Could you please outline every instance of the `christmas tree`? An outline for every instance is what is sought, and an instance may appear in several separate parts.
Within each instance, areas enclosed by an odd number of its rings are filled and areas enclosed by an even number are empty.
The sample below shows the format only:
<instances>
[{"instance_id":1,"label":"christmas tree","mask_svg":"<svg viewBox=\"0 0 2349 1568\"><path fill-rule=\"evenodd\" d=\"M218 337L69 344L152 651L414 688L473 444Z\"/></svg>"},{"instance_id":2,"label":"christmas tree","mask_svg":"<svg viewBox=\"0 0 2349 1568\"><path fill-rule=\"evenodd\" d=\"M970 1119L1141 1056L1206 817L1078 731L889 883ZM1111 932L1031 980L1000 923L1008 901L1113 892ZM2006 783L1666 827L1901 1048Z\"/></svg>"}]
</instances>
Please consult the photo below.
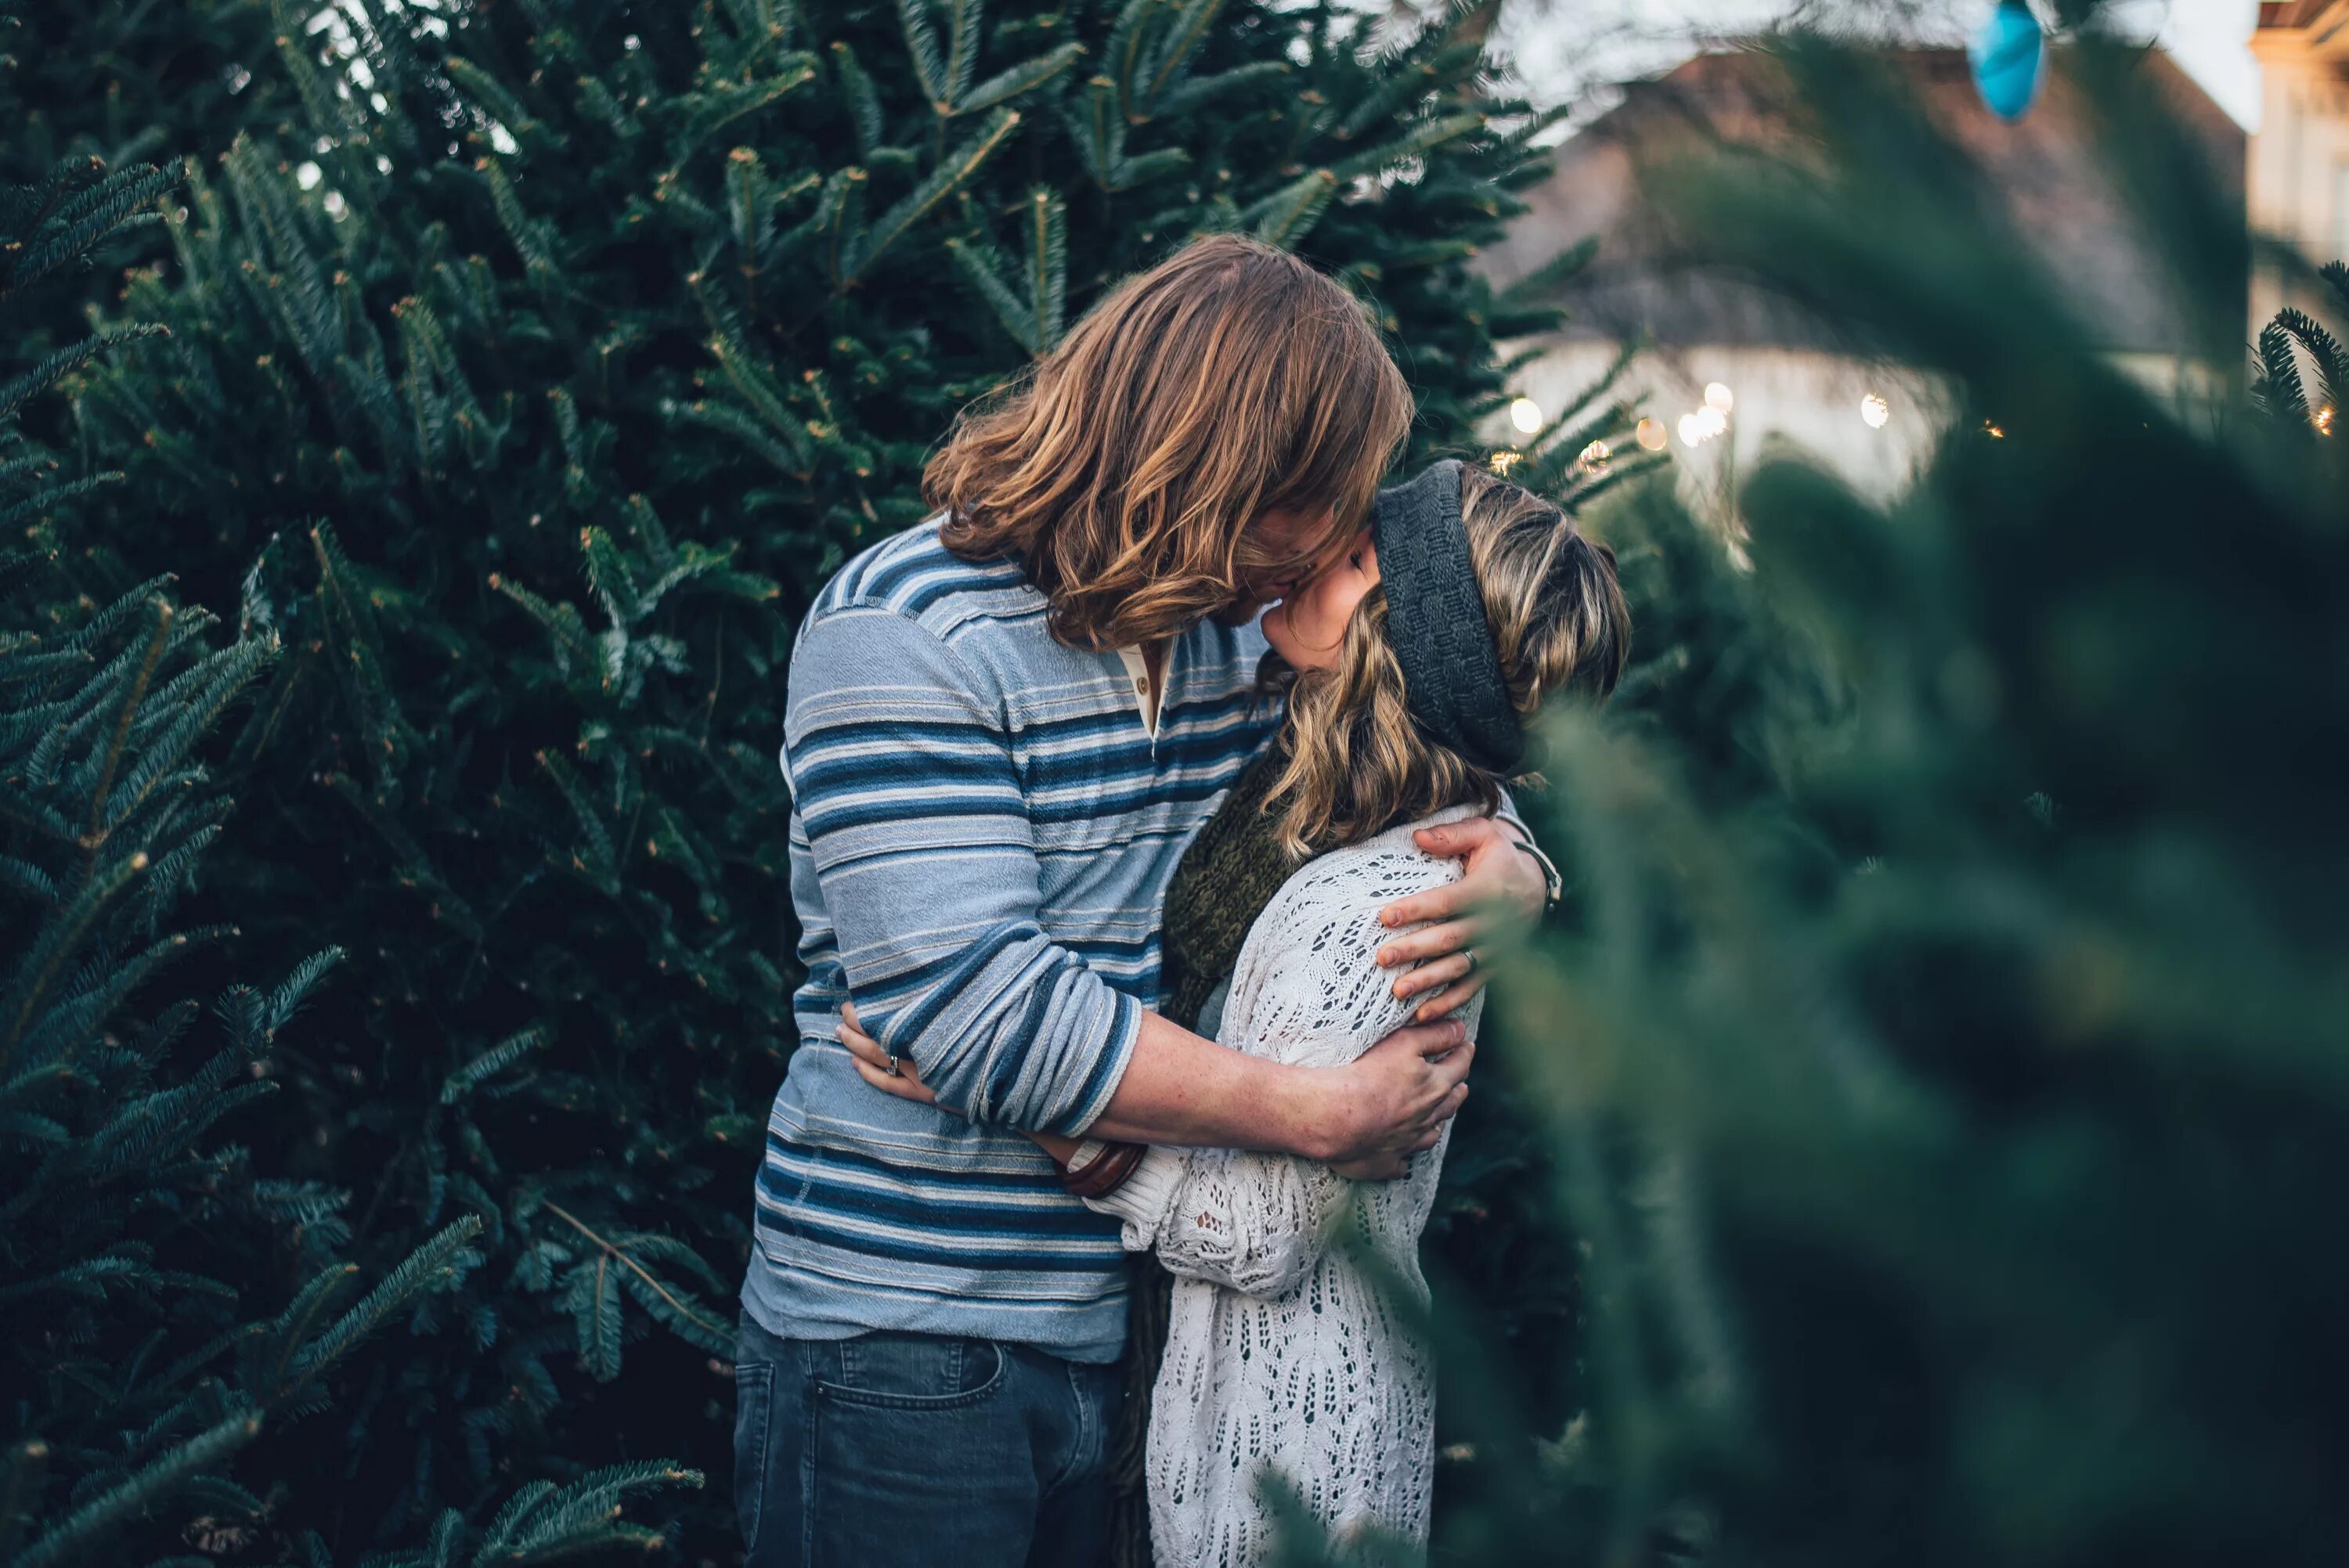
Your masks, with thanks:
<instances>
[{"instance_id":1,"label":"christmas tree","mask_svg":"<svg viewBox=\"0 0 2349 1568\"><path fill-rule=\"evenodd\" d=\"M0 516L46 548L0 552L0 944L10 955L0 976L0 1327L12 1397L0 1452L0 1560L18 1568L243 1553L269 1535L277 1499L254 1491L243 1451L328 1405L342 1367L370 1336L399 1322L416 1338L446 1331L430 1299L480 1264L478 1215L458 1215L367 1288L338 1252L350 1238L345 1191L271 1174L235 1137L277 1086L268 1077L280 1034L342 955L332 948L306 955L276 986L230 985L205 1020L194 998L160 996L173 971L230 934L176 923L173 912L216 842L229 806L202 758L217 723L278 653L274 637L250 630L222 642L211 614L175 606L154 580L103 605L61 593L50 570L61 514L121 473L78 475L17 429L16 414L73 372L150 330L133 326L25 362L13 354L0 382ZM78 263L169 180L150 166L103 172L88 159L67 159L33 184L0 186L0 314ZM616 1519L624 1497L693 1478L654 1463L522 1494L484 1536L450 1511L436 1525L429 1556L446 1563L645 1543L652 1533ZM297 1542L305 1562L329 1568L329 1544L313 1532Z\"/></svg>"},{"instance_id":2,"label":"christmas tree","mask_svg":"<svg viewBox=\"0 0 2349 1568\"><path fill-rule=\"evenodd\" d=\"M94 600L160 569L284 646L228 750L241 812L205 896L236 911L235 959L265 970L332 940L350 954L302 1048L278 1054L284 1168L354 1191L354 1255L396 1255L465 1212L484 1216L483 1264L434 1300L462 1341L378 1342L355 1372L365 1391L335 1470L363 1451L347 1507L396 1538L450 1505L480 1513L517 1478L560 1479L650 1449L723 1466L730 1450L732 1295L747 1257L750 1189L768 1104L794 1042L782 782L773 761L791 629L812 592L849 552L921 518L920 464L957 411L1040 355L1107 284L1198 232L1243 228L1299 249L1371 303L1422 401L1416 453L1466 447L1505 386L1491 346L1549 318L1489 289L1465 263L1540 170L1539 117L1493 90L1478 46L1438 28L1394 39L1340 8L1138 0L1119 6L705 4L521 3L277 14L271 54L238 62L290 124L260 119L160 204L169 249L124 275L109 315L171 329L73 381L71 440L124 474L57 563ZM714 1509L697 1549L723 1551L728 1528Z\"/></svg>"}]
</instances>

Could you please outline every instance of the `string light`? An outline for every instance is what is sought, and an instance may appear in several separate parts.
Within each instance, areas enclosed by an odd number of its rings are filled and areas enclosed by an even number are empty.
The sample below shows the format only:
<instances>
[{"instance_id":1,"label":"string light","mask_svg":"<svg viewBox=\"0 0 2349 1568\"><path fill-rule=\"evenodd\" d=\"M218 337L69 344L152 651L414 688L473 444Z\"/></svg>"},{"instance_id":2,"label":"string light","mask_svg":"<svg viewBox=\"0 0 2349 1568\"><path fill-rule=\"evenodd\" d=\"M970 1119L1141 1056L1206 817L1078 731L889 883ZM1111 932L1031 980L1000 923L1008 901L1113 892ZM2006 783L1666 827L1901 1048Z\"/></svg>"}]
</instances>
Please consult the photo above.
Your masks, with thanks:
<instances>
[{"instance_id":1,"label":"string light","mask_svg":"<svg viewBox=\"0 0 2349 1568\"><path fill-rule=\"evenodd\" d=\"M2328 436L2332 434L2335 418L2335 410L2332 405L2325 405L2317 411L2313 419L2316 429L2322 434Z\"/></svg>"},{"instance_id":2,"label":"string light","mask_svg":"<svg viewBox=\"0 0 2349 1568\"><path fill-rule=\"evenodd\" d=\"M1889 402L1879 394L1871 392L1861 398L1859 409L1861 420L1871 428L1882 428L1889 421L1890 415Z\"/></svg>"},{"instance_id":3,"label":"string light","mask_svg":"<svg viewBox=\"0 0 2349 1568\"><path fill-rule=\"evenodd\" d=\"M1514 427L1523 434L1531 435L1540 431L1545 422L1543 412L1539 406L1529 398L1521 397L1513 401L1509 407L1509 417Z\"/></svg>"},{"instance_id":4,"label":"string light","mask_svg":"<svg viewBox=\"0 0 2349 1568\"><path fill-rule=\"evenodd\" d=\"M1985 420L1982 426L1983 433L1993 438L2003 438L2006 433L2002 427L1992 421Z\"/></svg>"},{"instance_id":5,"label":"string light","mask_svg":"<svg viewBox=\"0 0 2349 1568\"><path fill-rule=\"evenodd\" d=\"M1682 417L1678 424L1679 434L1684 445L1694 447L1723 435L1728 428L1727 415L1717 407L1707 405Z\"/></svg>"},{"instance_id":6,"label":"string light","mask_svg":"<svg viewBox=\"0 0 2349 1568\"><path fill-rule=\"evenodd\" d=\"M1579 463L1587 469L1596 470L1604 468L1611 457L1611 450L1608 443L1602 439L1595 439L1583 449L1578 457Z\"/></svg>"},{"instance_id":7,"label":"string light","mask_svg":"<svg viewBox=\"0 0 2349 1568\"><path fill-rule=\"evenodd\" d=\"M1511 470L1522 459L1523 454L1514 449L1499 449L1489 454L1486 466L1496 475L1506 478Z\"/></svg>"},{"instance_id":8,"label":"string light","mask_svg":"<svg viewBox=\"0 0 2349 1568\"><path fill-rule=\"evenodd\" d=\"M1642 449L1651 452L1662 450L1668 443L1669 435L1665 426L1661 420L1651 418L1642 418L1635 428L1635 439Z\"/></svg>"},{"instance_id":9,"label":"string light","mask_svg":"<svg viewBox=\"0 0 2349 1568\"><path fill-rule=\"evenodd\" d=\"M1716 381L1708 384L1704 389L1703 397L1705 405L1725 416L1733 410L1734 399L1730 388L1725 384Z\"/></svg>"}]
</instances>

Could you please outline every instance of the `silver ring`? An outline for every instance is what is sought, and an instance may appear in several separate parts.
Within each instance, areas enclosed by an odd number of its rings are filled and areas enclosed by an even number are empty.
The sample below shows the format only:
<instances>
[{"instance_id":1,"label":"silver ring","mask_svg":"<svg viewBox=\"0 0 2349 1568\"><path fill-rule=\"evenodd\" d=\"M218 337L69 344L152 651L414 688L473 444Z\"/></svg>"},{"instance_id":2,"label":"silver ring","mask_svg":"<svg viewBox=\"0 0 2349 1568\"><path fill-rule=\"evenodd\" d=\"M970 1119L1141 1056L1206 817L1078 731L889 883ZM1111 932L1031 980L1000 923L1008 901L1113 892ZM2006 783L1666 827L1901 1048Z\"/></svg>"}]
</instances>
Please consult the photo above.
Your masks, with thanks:
<instances>
[{"instance_id":1,"label":"silver ring","mask_svg":"<svg viewBox=\"0 0 2349 1568\"><path fill-rule=\"evenodd\" d=\"M1481 959L1475 948L1472 945L1462 949L1469 972L1474 972L1481 965Z\"/></svg>"}]
</instances>

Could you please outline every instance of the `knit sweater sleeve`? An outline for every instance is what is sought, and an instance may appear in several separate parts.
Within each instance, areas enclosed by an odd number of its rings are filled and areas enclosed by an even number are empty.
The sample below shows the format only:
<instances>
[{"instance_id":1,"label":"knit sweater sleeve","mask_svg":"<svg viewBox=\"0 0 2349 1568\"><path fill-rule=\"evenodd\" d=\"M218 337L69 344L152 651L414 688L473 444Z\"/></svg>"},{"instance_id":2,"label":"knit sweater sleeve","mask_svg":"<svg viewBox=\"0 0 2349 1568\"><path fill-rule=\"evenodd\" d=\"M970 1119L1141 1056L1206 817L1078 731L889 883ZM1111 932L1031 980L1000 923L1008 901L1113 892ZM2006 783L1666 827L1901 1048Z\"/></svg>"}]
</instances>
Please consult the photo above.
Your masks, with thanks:
<instances>
[{"instance_id":1,"label":"knit sweater sleeve","mask_svg":"<svg viewBox=\"0 0 2349 1568\"><path fill-rule=\"evenodd\" d=\"M1392 997L1393 971L1380 970L1372 955L1393 933L1379 923L1378 912L1392 901L1457 878L1458 863L1427 857L1401 830L1314 861L1291 879L1257 921L1237 968L1218 1040L1226 1046L1288 1065L1333 1066L1351 1060L1407 1021L1411 1004ZM1131 1250L1154 1248L1168 1271L1260 1296L1279 1296L1300 1284L1323 1254L1355 1187L1316 1161L1248 1150L1151 1149L1126 1184L1092 1206L1123 1219L1124 1244ZM1423 1158L1408 1181L1433 1181L1436 1161Z\"/></svg>"}]
</instances>

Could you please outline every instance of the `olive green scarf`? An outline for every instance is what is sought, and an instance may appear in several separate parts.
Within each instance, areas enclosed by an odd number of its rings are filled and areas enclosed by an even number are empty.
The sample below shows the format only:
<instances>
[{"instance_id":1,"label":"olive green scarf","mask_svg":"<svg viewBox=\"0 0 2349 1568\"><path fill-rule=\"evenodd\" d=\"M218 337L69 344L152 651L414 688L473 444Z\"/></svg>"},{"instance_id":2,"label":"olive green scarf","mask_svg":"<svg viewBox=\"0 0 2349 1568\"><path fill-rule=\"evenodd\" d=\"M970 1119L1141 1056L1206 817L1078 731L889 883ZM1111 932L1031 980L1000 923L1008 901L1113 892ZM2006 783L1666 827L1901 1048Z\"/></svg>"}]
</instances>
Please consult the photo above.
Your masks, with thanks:
<instances>
[{"instance_id":1,"label":"olive green scarf","mask_svg":"<svg viewBox=\"0 0 2349 1568\"><path fill-rule=\"evenodd\" d=\"M1277 841L1276 820L1263 809L1279 764L1270 749L1247 769L1184 855L1165 898L1162 931L1162 1016L1188 1029L1199 1029L1203 1009L1231 975L1250 927L1296 867ZM1152 1568L1144 1463L1152 1391L1164 1354L1173 1281L1151 1251L1130 1254L1129 1336L1123 1365L1127 1388L1110 1446L1112 1511L1108 1568Z\"/></svg>"}]
</instances>

